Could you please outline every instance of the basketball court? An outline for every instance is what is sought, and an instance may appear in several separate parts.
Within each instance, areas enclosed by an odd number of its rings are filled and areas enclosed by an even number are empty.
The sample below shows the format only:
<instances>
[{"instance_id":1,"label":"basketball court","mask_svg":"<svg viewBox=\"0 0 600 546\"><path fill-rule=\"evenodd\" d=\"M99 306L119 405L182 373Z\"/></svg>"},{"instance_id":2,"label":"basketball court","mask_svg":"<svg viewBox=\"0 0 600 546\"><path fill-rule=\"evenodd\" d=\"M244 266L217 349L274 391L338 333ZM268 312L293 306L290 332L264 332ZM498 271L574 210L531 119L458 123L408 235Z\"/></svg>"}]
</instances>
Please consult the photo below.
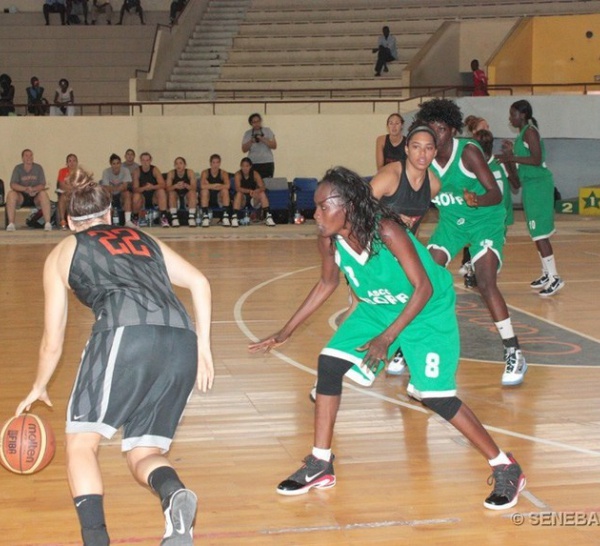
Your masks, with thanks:
<instances>
[{"instance_id":1,"label":"basketball court","mask_svg":"<svg viewBox=\"0 0 600 546\"><path fill-rule=\"evenodd\" d=\"M198 493L199 508L195 532L196 544L222 546L455 544L470 545L592 545L600 542L600 312L600 218L558 215L553 247L566 287L553 298L541 299L528 285L539 273L539 260L519 212L510 230L499 285L510 308L516 332L530 366L522 387L501 388L502 344L477 293L463 288L457 259L453 263L462 346L458 380L459 396L471 407L502 448L515 454L528 479L516 508L496 513L481 505L492 488L485 483L491 472L485 459L450 426L406 395L407 376L378 378L370 389L346 382L334 438L336 487L295 497L282 497L275 492L276 485L297 469L312 447L313 406L308 395L314 382L317 355L332 332L336 317L347 305L347 291L343 282L329 301L298 330L288 343L267 355L250 355L246 344L279 330L319 277L315 224L200 229L151 229L206 274L213 289L213 352L216 376L211 393L193 393L170 454L186 486ZM2 544L17 546L81 545L78 521L67 486L64 450L64 416L72 382L94 318L72 295L63 357L48 391L55 407L36 404L32 410L53 424L58 452L49 467L33 476L16 476L1 468ZM4 319L0 335L0 421L8 420L34 380L43 325L42 271L44 258L65 233L23 229L13 233L0 232L0 295ZM159 501L132 479L120 450L119 437L102 443L100 459L105 479L105 509L112 545L157 545L164 531ZM426 242L435 223L425 222L418 237ZM178 292L190 309L188 293Z\"/></svg>"}]
</instances>

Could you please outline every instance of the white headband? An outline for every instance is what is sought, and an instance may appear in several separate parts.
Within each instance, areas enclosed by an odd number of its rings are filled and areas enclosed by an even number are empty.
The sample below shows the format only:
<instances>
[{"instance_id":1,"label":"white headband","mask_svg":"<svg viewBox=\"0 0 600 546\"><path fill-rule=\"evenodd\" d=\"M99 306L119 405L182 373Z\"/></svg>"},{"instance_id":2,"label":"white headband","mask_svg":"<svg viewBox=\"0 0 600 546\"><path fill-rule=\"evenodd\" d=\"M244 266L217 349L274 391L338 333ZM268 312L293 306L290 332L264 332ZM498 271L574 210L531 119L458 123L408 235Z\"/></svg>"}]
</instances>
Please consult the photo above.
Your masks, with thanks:
<instances>
[{"instance_id":1,"label":"white headband","mask_svg":"<svg viewBox=\"0 0 600 546\"><path fill-rule=\"evenodd\" d=\"M78 216L78 217L71 216L71 220L76 221L84 221L94 219L102 216L106 214L111 208L111 206L110 206L102 211L82 216Z\"/></svg>"}]
</instances>

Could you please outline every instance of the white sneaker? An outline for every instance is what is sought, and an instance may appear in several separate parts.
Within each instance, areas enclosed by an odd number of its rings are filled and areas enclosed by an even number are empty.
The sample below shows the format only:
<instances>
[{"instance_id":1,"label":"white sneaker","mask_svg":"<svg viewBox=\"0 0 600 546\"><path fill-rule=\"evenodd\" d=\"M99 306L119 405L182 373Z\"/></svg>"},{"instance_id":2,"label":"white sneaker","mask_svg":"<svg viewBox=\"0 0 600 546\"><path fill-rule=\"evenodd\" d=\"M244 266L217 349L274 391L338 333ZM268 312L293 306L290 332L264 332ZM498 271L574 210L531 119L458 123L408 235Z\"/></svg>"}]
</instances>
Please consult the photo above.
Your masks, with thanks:
<instances>
[{"instance_id":1,"label":"white sneaker","mask_svg":"<svg viewBox=\"0 0 600 546\"><path fill-rule=\"evenodd\" d=\"M197 223L196 222L196 218L194 215L190 215L188 218L188 226L191 227L196 227Z\"/></svg>"},{"instance_id":2,"label":"white sneaker","mask_svg":"<svg viewBox=\"0 0 600 546\"><path fill-rule=\"evenodd\" d=\"M539 296L544 297L550 297L560 290L564 287L565 283L560 277L556 276L551 278L551 281L547 284L545 288L539 292Z\"/></svg>"},{"instance_id":3,"label":"white sneaker","mask_svg":"<svg viewBox=\"0 0 600 546\"><path fill-rule=\"evenodd\" d=\"M505 347L504 351L505 369L502 378L502 386L516 386L521 384L524 380L524 376L527 370L527 365L521 350L514 347Z\"/></svg>"},{"instance_id":4,"label":"white sneaker","mask_svg":"<svg viewBox=\"0 0 600 546\"><path fill-rule=\"evenodd\" d=\"M228 215L224 215L221 222L224 227L231 227L231 223L230 219Z\"/></svg>"},{"instance_id":5,"label":"white sneaker","mask_svg":"<svg viewBox=\"0 0 600 546\"><path fill-rule=\"evenodd\" d=\"M313 403L316 402L316 398L317 394L316 390L317 386L317 382L316 380L313 386L310 391L309 396L310 399Z\"/></svg>"},{"instance_id":6,"label":"white sneaker","mask_svg":"<svg viewBox=\"0 0 600 546\"><path fill-rule=\"evenodd\" d=\"M399 376L403 373L406 367L406 364L402 354L401 349L398 349L393 359L389 363L386 369L386 373L389 375Z\"/></svg>"},{"instance_id":7,"label":"white sneaker","mask_svg":"<svg viewBox=\"0 0 600 546\"><path fill-rule=\"evenodd\" d=\"M44 230L47 231L52 231L52 224L50 222L46 222L44 226Z\"/></svg>"},{"instance_id":8,"label":"white sneaker","mask_svg":"<svg viewBox=\"0 0 600 546\"><path fill-rule=\"evenodd\" d=\"M14 223L7 224L6 231L11 232L12 232L16 231L16 227Z\"/></svg>"},{"instance_id":9,"label":"white sneaker","mask_svg":"<svg viewBox=\"0 0 600 546\"><path fill-rule=\"evenodd\" d=\"M171 227L180 227L180 223L178 218L176 214L175 216L172 217Z\"/></svg>"},{"instance_id":10,"label":"white sneaker","mask_svg":"<svg viewBox=\"0 0 600 546\"><path fill-rule=\"evenodd\" d=\"M276 224L271 214L267 214L265 221L265 225L271 227L275 226Z\"/></svg>"},{"instance_id":11,"label":"white sneaker","mask_svg":"<svg viewBox=\"0 0 600 546\"><path fill-rule=\"evenodd\" d=\"M132 221L130 220L125 222L125 227L134 228L136 228L137 227L135 223Z\"/></svg>"},{"instance_id":12,"label":"white sneaker","mask_svg":"<svg viewBox=\"0 0 600 546\"><path fill-rule=\"evenodd\" d=\"M468 274L471 267L471 261L463 263L457 272L462 276L464 276Z\"/></svg>"},{"instance_id":13,"label":"white sneaker","mask_svg":"<svg viewBox=\"0 0 600 546\"><path fill-rule=\"evenodd\" d=\"M204 215L201 222L201 226L204 228L206 228L210 227L210 219L208 215Z\"/></svg>"},{"instance_id":14,"label":"white sneaker","mask_svg":"<svg viewBox=\"0 0 600 546\"><path fill-rule=\"evenodd\" d=\"M233 217L231 220L231 227L237 228L238 226L239 228L239 221L237 217L238 216L233 216Z\"/></svg>"}]
</instances>

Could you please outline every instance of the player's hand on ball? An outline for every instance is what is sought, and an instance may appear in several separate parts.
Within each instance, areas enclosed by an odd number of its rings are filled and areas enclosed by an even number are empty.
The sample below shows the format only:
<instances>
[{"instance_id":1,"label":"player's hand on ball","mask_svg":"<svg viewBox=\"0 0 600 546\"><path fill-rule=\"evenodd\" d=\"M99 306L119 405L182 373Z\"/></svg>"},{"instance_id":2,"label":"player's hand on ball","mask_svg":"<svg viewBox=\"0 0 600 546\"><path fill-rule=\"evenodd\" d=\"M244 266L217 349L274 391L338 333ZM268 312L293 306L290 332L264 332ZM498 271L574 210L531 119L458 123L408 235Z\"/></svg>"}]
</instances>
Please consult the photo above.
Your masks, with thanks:
<instances>
[{"instance_id":1,"label":"player's hand on ball","mask_svg":"<svg viewBox=\"0 0 600 546\"><path fill-rule=\"evenodd\" d=\"M19 416L21 414L25 411L29 411L32 404L38 400L42 401L47 405L51 407L53 405L48 395L46 388L40 389L34 387L24 400L20 402L15 413L15 416Z\"/></svg>"}]
</instances>

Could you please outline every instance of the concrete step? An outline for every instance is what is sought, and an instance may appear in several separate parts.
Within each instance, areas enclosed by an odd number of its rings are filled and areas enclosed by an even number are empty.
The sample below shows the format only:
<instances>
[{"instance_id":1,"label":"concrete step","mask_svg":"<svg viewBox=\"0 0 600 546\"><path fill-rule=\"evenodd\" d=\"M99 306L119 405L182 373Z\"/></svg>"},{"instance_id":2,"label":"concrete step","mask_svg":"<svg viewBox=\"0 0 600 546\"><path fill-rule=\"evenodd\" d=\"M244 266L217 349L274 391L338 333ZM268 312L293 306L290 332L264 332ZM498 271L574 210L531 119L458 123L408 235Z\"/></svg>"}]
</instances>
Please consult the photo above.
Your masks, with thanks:
<instances>
[{"instance_id":1,"label":"concrete step","mask_svg":"<svg viewBox=\"0 0 600 546\"><path fill-rule=\"evenodd\" d=\"M191 37L186 46L189 47L220 46L230 48L233 42L233 38L229 37L221 37L223 36L211 39L208 39L204 37L200 38L192 38Z\"/></svg>"},{"instance_id":2,"label":"concrete step","mask_svg":"<svg viewBox=\"0 0 600 546\"><path fill-rule=\"evenodd\" d=\"M381 33L382 23L378 21L359 23L340 21L334 22L314 22L298 23L288 22L266 23L253 23L245 22L240 25L239 36L256 36L260 35L277 36L304 36L309 37L318 36L362 35L371 37L371 41L375 41ZM398 23L391 28L393 35L400 35L405 32L434 33L443 21L437 20L416 20Z\"/></svg>"},{"instance_id":3,"label":"concrete step","mask_svg":"<svg viewBox=\"0 0 600 546\"><path fill-rule=\"evenodd\" d=\"M228 60L228 54L225 48L221 50L208 50L202 51L198 50L192 51L184 51L179 59L182 61L190 61L213 60Z\"/></svg>"},{"instance_id":4,"label":"concrete step","mask_svg":"<svg viewBox=\"0 0 600 546\"><path fill-rule=\"evenodd\" d=\"M330 63L299 65L295 64L285 65L238 65L232 66L228 64L221 67L221 78L235 80L259 80L282 79L287 80L304 79L310 81L311 78L344 78L348 79L373 76L374 63L353 63ZM406 66L400 63L390 64L398 73Z\"/></svg>"},{"instance_id":5,"label":"concrete step","mask_svg":"<svg viewBox=\"0 0 600 546\"><path fill-rule=\"evenodd\" d=\"M326 62L333 62L348 63L355 62L364 63L375 62L376 57L370 49L365 48L361 49L334 49L286 50L270 50L252 51L232 49L227 64L229 66L249 64L318 64ZM415 47L410 49L406 48L399 49L398 53L400 62L407 63L420 49Z\"/></svg>"},{"instance_id":6,"label":"concrete step","mask_svg":"<svg viewBox=\"0 0 600 546\"><path fill-rule=\"evenodd\" d=\"M211 66L207 65L202 67L174 67L171 77L171 81L195 81L197 77L207 78L211 76L217 77L222 69L218 66Z\"/></svg>"},{"instance_id":7,"label":"concrete step","mask_svg":"<svg viewBox=\"0 0 600 546\"><path fill-rule=\"evenodd\" d=\"M346 36L313 36L309 38L305 36L236 36L233 41L233 49L249 51L276 50L305 50L360 49L371 50L377 43L376 36L350 34ZM407 48L420 48L429 38L431 34L419 32L415 34L405 34L397 37L398 49Z\"/></svg>"},{"instance_id":8,"label":"concrete step","mask_svg":"<svg viewBox=\"0 0 600 546\"><path fill-rule=\"evenodd\" d=\"M178 82L166 82L166 89L169 91L211 91L214 87L212 82L205 81L205 82L186 83Z\"/></svg>"}]
</instances>

